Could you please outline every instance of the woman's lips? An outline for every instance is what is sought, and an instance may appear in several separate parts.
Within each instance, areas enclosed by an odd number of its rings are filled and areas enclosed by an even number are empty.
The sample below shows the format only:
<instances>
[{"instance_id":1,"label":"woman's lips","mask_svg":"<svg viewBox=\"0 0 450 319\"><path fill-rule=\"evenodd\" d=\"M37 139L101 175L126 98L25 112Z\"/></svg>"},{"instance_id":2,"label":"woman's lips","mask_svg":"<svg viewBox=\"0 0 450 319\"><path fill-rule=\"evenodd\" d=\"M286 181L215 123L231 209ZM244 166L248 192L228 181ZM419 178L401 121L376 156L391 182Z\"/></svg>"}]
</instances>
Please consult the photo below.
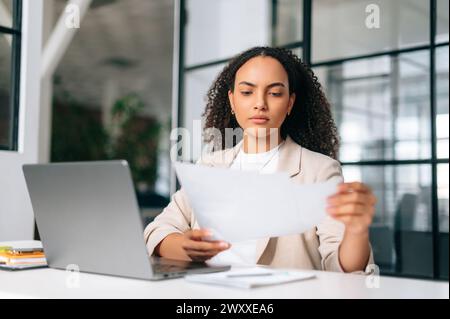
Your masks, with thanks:
<instances>
[{"instance_id":1,"label":"woman's lips","mask_svg":"<svg viewBox=\"0 0 450 319\"><path fill-rule=\"evenodd\" d=\"M270 120L267 118L250 118L251 121L255 124L264 124Z\"/></svg>"}]
</instances>

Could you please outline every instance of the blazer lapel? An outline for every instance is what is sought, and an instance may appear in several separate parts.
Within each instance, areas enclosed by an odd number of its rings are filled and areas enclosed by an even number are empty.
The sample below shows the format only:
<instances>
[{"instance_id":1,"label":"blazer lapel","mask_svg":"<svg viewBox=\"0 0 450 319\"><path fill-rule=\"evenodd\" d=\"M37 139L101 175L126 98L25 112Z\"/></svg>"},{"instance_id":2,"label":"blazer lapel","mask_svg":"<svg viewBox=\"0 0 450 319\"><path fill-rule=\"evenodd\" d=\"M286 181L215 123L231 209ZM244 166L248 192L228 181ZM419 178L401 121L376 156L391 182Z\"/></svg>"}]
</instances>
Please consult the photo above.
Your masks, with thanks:
<instances>
[{"instance_id":1,"label":"blazer lapel","mask_svg":"<svg viewBox=\"0 0 450 319\"><path fill-rule=\"evenodd\" d=\"M285 143L280 149L279 161L277 171L280 172L287 172L291 178L300 173L301 167L301 161L302 147L299 145L288 136L286 137Z\"/></svg>"},{"instance_id":2,"label":"blazer lapel","mask_svg":"<svg viewBox=\"0 0 450 319\"><path fill-rule=\"evenodd\" d=\"M291 178L295 176L300 173L301 167L301 159L302 149L300 145L299 145L288 136L287 137L284 144L280 149L279 160L277 170L277 172L287 172ZM256 264L260 260L265 251L270 240L270 236L266 238L262 238L257 240L256 249Z\"/></svg>"}]
</instances>

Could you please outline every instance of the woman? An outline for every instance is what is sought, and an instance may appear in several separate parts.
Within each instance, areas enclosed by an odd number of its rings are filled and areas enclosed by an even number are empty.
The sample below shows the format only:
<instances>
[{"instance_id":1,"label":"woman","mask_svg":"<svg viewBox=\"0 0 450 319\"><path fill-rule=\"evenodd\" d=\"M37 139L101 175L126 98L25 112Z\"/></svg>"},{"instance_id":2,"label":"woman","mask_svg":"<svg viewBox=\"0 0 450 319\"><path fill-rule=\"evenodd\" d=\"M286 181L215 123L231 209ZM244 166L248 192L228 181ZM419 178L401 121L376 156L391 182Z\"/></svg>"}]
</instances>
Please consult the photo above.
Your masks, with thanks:
<instances>
[{"instance_id":1,"label":"woman","mask_svg":"<svg viewBox=\"0 0 450 319\"><path fill-rule=\"evenodd\" d=\"M209 231L199 227L183 189L174 194L170 203L156 219L146 227L144 232L148 253L174 259L197 260L219 260L225 262L240 262L292 268L313 269L346 272L363 272L373 261L369 240L369 227L372 221L376 199L369 187L361 183L343 183L340 165L336 160L338 147L338 136L328 103L316 76L302 61L289 50L279 48L255 47L237 56L225 67L208 92L208 101L205 112L206 119L205 132L213 128L221 133L220 150L200 159L199 164L243 170L255 170L261 173L288 172L292 182L303 183L321 182L334 179L340 182L336 193L328 199L327 217L321 224L302 234L269 238L232 244L220 241L208 241ZM224 149L227 128L243 128L243 139L233 147ZM211 142L214 137L206 135L206 141Z\"/></svg>"}]
</instances>

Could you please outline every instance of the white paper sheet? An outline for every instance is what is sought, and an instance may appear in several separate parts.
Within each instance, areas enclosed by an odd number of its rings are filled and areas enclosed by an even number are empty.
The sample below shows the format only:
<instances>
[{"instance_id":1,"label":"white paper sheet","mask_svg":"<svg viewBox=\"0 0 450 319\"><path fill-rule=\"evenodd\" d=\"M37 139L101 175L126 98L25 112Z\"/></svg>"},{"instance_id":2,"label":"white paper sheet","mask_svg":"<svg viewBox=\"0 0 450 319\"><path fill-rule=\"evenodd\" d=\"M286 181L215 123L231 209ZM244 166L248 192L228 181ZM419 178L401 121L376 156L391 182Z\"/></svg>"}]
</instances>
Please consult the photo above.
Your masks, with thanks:
<instances>
[{"instance_id":1,"label":"white paper sheet","mask_svg":"<svg viewBox=\"0 0 450 319\"><path fill-rule=\"evenodd\" d=\"M299 184L292 182L286 173L260 174L253 172L245 172L223 168L216 168L188 163L174 162L175 168L178 177L200 226L211 230L215 239L220 239L230 242L236 242L245 240L294 234L299 234L319 224L326 216L326 198L336 192L338 182L335 180L322 183L308 184Z\"/></svg>"},{"instance_id":2,"label":"white paper sheet","mask_svg":"<svg viewBox=\"0 0 450 319\"><path fill-rule=\"evenodd\" d=\"M189 282L218 285L240 288L252 288L287 283L314 278L316 277L312 272L277 269L268 269L255 267L242 270L238 269L237 270L233 269L226 272L206 274L199 274L189 275L184 278Z\"/></svg>"}]
</instances>

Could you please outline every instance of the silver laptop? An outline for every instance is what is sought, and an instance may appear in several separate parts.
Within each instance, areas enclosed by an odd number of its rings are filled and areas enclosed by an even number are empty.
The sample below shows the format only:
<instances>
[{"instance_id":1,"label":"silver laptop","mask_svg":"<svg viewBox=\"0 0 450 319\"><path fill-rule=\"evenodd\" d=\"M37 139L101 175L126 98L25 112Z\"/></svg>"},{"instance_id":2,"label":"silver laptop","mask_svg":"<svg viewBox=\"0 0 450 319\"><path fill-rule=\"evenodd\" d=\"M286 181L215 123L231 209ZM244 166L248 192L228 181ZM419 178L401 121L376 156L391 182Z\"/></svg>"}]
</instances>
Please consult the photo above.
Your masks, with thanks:
<instances>
[{"instance_id":1,"label":"silver laptop","mask_svg":"<svg viewBox=\"0 0 450 319\"><path fill-rule=\"evenodd\" d=\"M203 273L229 270L230 266L212 265L206 263L178 261L148 256L144 241L142 220L139 211L129 168L126 161L104 161L100 162L61 163L30 165L24 165L23 170L38 228L49 267L60 269L78 269L83 272L96 273L153 280L178 277L191 273Z\"/></svg>"}]
</instances>

